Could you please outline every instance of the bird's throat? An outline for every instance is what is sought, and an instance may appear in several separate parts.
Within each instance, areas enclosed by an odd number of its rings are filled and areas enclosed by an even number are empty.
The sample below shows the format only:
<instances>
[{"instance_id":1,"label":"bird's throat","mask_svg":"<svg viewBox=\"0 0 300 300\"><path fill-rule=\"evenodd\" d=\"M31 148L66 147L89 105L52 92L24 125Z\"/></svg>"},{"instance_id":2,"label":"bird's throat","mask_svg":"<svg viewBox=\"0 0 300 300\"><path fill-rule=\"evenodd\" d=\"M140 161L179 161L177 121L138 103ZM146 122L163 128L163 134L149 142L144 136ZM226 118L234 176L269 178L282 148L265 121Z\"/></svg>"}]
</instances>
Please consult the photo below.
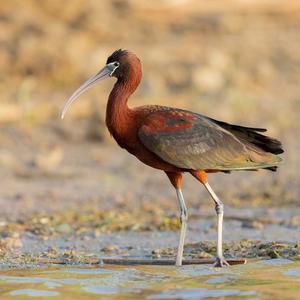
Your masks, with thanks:
<instances>
[{"instance_id":1,"label":"bird's throat","mask_svg":"<svg viewBox=\"0 0 300 300\"><path fill-rule=\"evenodd\" d=\"M127 104L129 96L134 92L125 84L117 82L114 87L109 96L106 111L106 124L109 131L115 138L125 135L126 131L127 131L128 125L132 119L132 111Z\"/></svg>"},{"instance_id":2,"label":"bird's throat","mask_svg":"<svg viewBox=\"0 0 300 300\"><path fill-rule=\"evenodd\" d=\"M117 141L120 145L120 141L126 141L130 143L134 134L134 129L135 123L133 110L130 109L127 104L129 98L135 91L139 85L142 75L140 64L132 63L130 70L124 77L120 77L115 84L109 96L106 112L106 124L111 134Z\"/></svg>"}]
</instances>

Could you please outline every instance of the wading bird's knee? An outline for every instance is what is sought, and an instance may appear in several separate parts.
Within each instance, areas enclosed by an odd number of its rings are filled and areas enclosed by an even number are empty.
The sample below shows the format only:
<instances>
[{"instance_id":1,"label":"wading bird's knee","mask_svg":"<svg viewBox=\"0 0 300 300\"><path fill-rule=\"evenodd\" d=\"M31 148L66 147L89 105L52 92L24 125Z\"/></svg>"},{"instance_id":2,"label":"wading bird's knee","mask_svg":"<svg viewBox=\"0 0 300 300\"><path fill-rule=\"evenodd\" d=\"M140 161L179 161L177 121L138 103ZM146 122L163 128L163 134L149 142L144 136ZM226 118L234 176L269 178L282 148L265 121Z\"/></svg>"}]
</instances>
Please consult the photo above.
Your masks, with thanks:
<instances>
[{"instance_id":1,"label":"wading bird's knee","mask_svg":"<svg viewBox=\"0 0 300 300\"><path fill-rule=\"evenodd\" d=\"M224 214L224 207L223 203L216 203L215 206L215 208L217 215Z\"/></svg>"},{"instance_id":2,"label":"wading bird's knee","mask_svg":"<svg viewBox=\"0 0 300 300\"><path fill-rule=\"evenodd\" d=\"M180 220L181 224L184 223L186 223L188 219L187 209L185 208L181 210L180 215Z\"/></svg>"}]
</instances>

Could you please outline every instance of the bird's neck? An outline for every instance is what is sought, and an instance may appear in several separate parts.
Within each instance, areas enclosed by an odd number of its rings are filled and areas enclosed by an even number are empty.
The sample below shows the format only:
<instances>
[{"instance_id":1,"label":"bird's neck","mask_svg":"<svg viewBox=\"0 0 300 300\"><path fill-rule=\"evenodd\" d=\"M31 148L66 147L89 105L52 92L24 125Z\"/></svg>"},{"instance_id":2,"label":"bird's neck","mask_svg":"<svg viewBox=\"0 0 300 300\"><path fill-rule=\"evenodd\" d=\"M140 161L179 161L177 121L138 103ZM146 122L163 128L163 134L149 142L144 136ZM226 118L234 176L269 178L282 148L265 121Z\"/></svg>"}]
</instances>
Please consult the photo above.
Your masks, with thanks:
<instances>
[{"instance_id":1,"label":"bird's neck","mask_svg":"<svg viewBox=\"0 0 300 300\"><path fill-rule=\"evenodd\" d=\"M111 134L115 137L124 135L132 121L133 114L132 110L128 107L127 103L130 96L136 89L140 82L140 78L132 78L135 80L118 80L115 84L109 96L106 111L106 124Z\"/></svg>"}]
</instances>

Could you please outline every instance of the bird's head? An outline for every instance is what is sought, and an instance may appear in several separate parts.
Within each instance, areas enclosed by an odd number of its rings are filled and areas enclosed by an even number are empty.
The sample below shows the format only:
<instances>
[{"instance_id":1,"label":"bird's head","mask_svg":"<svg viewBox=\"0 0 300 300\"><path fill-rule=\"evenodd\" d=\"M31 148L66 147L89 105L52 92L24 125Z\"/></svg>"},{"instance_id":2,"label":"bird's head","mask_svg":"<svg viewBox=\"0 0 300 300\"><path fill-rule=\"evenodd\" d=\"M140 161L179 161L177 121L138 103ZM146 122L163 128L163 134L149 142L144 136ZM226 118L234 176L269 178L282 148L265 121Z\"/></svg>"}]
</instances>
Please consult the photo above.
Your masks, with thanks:
<instances>
[{"instance_id":1,"label":"bird's head","mask_svg":"<svg viewBox=\"0 0 300 300\"><path fill-rule=\"evenodd\" d=\"M99 81L104 79L108 77L116 77L119 82L126 81L131 77L133 79L138 79L137 84L139 83L141 75L141 65L140 61L137 56L133 53L126 50L119 49L112 53L108 58L106 64L100 71L90 78L79 87L70 97L66 102L62 111L61 118L64 118L65 114L67 110L71 104L76 98L95 84Z\"/></svg>"}]
</instances>

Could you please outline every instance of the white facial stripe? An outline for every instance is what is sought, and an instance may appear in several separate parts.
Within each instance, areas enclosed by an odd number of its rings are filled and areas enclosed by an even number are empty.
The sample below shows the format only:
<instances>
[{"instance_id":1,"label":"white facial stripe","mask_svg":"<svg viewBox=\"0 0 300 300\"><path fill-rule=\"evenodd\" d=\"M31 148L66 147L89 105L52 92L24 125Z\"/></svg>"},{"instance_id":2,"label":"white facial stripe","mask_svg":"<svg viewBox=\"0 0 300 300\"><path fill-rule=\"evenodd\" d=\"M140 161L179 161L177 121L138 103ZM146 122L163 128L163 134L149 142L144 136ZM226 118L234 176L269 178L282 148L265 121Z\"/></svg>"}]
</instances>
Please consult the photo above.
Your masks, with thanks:
<instances>
[{"instance_id":1,"label":"white facial stripe","mask_svg":"<svg viewBox=\"0 0 300 300\"><path fill-rule=\"evenodd\" d=\"M106 66L109 66L110 69L112 69L111 74L110 72L109 76L112 76L115 70L119 67L120 63L116 61L111 63L110 63Z\"/></svg>"}]
</instances>

